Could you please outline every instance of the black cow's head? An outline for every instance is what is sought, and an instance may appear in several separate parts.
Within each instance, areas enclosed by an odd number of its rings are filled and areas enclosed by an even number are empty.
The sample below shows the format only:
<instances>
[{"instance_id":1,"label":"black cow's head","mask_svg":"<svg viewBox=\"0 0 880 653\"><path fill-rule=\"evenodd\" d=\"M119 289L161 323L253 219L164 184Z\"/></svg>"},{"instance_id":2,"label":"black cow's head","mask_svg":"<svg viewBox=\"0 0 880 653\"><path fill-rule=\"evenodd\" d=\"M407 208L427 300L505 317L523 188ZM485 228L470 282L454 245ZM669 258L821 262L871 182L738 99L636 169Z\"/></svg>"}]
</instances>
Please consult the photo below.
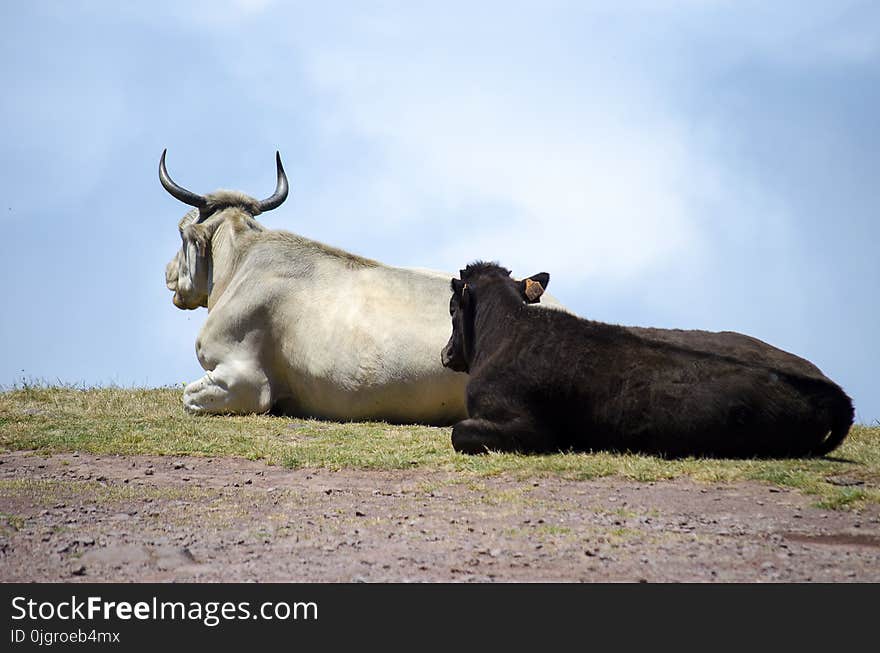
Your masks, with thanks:
<instances>
[{"instance_id":1,"label":"black cow's head","mask_svg":"<svg viewBox=\"0 0 880 653\"><path fill-rule=\"evenodd\" d=\"M453 329L450 339L441 352L441 361L444 366L459 372L469 372L473 360L474 348L474 323L477 303L482 291L492 284L501 284L517 295L524 302L530 304L538 303L549 282L549 273L543 272L521 280L510 278L510 271L494 263L476 262L461 270L459 279L453 278L451 282L452 295L449 306Z\"/></svg>"}]
</instances>

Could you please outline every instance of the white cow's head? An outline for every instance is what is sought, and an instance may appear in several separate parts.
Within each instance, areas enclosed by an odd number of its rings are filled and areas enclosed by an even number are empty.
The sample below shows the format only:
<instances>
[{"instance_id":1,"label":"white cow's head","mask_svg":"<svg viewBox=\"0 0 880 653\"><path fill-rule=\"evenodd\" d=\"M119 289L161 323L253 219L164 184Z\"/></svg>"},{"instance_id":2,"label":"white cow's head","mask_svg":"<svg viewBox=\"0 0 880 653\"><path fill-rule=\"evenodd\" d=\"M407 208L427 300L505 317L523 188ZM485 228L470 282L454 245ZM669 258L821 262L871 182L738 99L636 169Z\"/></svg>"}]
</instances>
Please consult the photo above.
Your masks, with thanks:
<instances>
[{"instance_id":1,"label":"white cow's head","mask_svg":"<svg viewBox=\"0 0 880 653\"><path fill-rule=\"evenodd\" d=\"M180 309L193 309L207 305L210 291L211 259L211 240L217 228L223 221L223 217L218 215L226 209L235 208L252 218L260 213L274 209L284 202L288 194L288 182L281 163L280 154L276 152L277 181L275 192L265 200L256 200L242 193L231 191L220 191L204 196L189 191L175 183L168 175L165 164L166 149L161 156L159 170L160 181L165 189L177 199L193 207L178 223L182 246L166 267L166 286L174 292L173 303Z\"/></svg>"}]
</instances>

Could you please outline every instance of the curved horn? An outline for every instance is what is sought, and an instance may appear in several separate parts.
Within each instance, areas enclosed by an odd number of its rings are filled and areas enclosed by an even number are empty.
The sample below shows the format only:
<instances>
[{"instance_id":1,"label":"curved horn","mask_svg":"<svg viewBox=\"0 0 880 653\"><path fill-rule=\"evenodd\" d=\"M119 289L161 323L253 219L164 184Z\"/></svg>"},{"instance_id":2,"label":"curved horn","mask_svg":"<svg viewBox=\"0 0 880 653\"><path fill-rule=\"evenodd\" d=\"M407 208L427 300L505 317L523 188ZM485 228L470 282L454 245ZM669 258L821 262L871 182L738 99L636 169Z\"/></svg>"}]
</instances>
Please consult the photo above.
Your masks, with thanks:
<instances>
[{"instance_id":1,"label":"curved horn","mask_svg":"<svg viewBox=\"0 0 880 653\"><path fill-rule=\"evenodd\" d=\"M276 208L286 200L289 190L287 177L284 171L280 157L280 153L276 150L277 181L276 190L269 198L262 200L259 204L261 212L265 212Z\"/></svg>"},{"instance_id":2,"label":"curved horn","mask_svg":"<svg viewBox=\"0 0 880 653\"><path fill-rule=\"evenodd\" d=\"M168 174L166 169L165 160L167 148L162 152L159 168L159 175L160 181L164 188L174 197L185 204L199 208L205 207L207 203L206 198L183 188L175 183Z\"/></svg>"}]
</instances>

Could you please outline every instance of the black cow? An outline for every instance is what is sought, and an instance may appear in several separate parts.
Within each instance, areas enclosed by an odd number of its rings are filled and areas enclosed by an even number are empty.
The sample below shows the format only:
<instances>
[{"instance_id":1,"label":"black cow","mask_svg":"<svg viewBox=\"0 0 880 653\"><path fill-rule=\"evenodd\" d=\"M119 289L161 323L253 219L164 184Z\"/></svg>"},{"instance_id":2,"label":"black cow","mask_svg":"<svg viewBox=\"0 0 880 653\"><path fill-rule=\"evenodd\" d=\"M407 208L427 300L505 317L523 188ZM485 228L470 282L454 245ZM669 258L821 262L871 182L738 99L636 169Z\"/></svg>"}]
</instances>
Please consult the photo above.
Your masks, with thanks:
<instances>
[{"instance_id":1,"label":"black cow","mask_svg":"<svg viewBox=\"0 0 880 653\"><path fill-rule=\"evenodd\" d=\"M546 272L520 281L512 279L509 271L495 264L478 262L468 266L451 284L453 293L450 305L454 332L441 355L444 366L471 374L466 391L468 419L455 424L451 440L456 451L470 453L494 451L545 452L564 450L608 450L642 452L667 456L774 457L821 456L836 448L846 436L855 416L850 398L812 363L743 334L626 327L582 319L563 312L529 309L527 303L537 301L550 279Z\"/></svg>"}]
</instances>

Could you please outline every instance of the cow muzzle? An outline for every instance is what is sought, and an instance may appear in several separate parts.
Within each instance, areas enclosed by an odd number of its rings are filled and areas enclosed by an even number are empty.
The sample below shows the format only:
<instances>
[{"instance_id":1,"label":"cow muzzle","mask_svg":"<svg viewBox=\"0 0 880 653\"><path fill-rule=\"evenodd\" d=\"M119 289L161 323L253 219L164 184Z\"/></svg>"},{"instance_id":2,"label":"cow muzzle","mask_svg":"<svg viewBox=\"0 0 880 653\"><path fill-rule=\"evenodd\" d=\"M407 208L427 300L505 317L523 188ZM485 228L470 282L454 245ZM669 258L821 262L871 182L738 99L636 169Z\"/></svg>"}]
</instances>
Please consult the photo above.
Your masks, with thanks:
<instances>
[{"instance_id":1,"label":"cow muzzle","mask_svg":"<svg viewBox=\"0 0 880 653\"><path fill-rule=\"evenodd\" d=\"M175 291L173 298L173 303L177 308L185 310L194 310L200 307L207 306L207 301L193 302L192 300L186 301L179 291Z\"/></svg>"},{"instance_id":2,"label":"cow muzzle","mask_svg":"<svg viewBox=\"0 0 880 653\"><path fill-rule=\"evenodd\" d=\"M441 362L443 366L458 372L467 372L467 366L464 360L459 356L455 355L451 342L445 346L441 352Z\"/></svg>"}]
</instances>

